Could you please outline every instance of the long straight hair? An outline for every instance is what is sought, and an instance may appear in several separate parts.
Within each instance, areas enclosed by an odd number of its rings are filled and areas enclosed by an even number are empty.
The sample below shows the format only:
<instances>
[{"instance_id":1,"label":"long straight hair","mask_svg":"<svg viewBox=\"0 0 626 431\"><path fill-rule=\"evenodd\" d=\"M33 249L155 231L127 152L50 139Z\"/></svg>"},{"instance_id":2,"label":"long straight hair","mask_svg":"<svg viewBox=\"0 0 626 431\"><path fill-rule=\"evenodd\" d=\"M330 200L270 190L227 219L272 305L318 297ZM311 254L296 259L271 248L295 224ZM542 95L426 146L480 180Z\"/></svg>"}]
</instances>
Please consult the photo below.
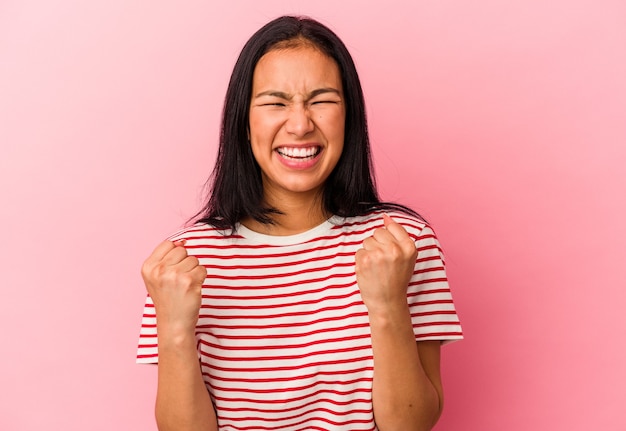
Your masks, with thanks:
<instances>
[{"instance_id":1,"label":"long straight hair","mask_svg":"<svg viewBox=\"0 0 626 431\"><path fill-rule=\"evenodd\" d=\"M380 201L374 179L363 92L354 62L345 45L334 32L322 24L308 17L282 16L261 27L245 44L234 67L227 90L223 109L218 153L216 163L208 183L210 188L206 204L195 217L196 221L210 224L220 229L236 230L237 223L248 216L264 224L272 224L272 215L281 213L276 209L266 206L263 201L263 186L260 168L254 157L248 138L250 100L252 95L252 84L255 67L262 56L272 49L295 47L304 44L312 45L336 62L340 70L346 109L344 146L340 159L323 186L322 205L328 213L344 217L362 215L376 209L396 209L422 219L416 212L403 205Z\"/></svg>"}]
</instances>

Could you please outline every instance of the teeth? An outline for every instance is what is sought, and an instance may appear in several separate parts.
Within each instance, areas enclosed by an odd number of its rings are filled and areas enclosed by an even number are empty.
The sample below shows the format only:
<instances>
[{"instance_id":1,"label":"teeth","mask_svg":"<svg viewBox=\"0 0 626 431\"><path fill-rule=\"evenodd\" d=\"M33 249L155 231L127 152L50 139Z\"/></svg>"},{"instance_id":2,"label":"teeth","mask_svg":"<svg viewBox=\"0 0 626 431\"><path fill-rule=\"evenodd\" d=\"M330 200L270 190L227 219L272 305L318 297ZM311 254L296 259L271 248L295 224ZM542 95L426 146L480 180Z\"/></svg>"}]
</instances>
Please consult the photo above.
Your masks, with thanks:
<instances>
[{"instance_id":1,"label":"teeth","mask_svg":"<svg viewBox=\"0 0 626 431\"><path fill-rule=\"evenodd\" d=\"M317 147L298 148L288 147L281 147L276 150L282 155L293 158L306 158L314 156L319 152L319 148Z\"/></svg>"}]
</instances>

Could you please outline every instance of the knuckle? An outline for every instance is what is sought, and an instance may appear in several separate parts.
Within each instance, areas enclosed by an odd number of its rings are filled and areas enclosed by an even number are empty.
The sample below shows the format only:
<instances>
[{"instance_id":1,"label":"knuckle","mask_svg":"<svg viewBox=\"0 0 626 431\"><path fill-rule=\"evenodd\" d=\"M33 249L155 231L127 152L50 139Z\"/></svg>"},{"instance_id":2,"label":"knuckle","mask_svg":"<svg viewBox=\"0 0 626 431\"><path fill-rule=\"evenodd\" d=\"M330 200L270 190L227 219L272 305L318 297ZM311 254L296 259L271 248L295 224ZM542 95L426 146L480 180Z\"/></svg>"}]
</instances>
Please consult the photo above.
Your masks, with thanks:
<instances>
[{"instance_id":1,"label":"knuckle","mask_svg":"<svg viewBox=\"0 0 626 431\"><path fill-rule=\"evenodd\" d=\"M372 253L362 253L360 260L360 262L359 262L362 267L366 268L372 265L372 262L373 258Z\"/></svg>"},{"instance_id":2,"label":"knuckle","mask_svg":"<svg viewBox=\"0 0 626 431\"><path fill-rule=\"evenodd\" d=\"M165 276L167 272L167 268L168 269L166 265L162 263L157 263L159 264L155 265L151 272L156 278L161 278Z\"/></svg>"},{"instance_id":3,"label":"knuckle","mask_svg":"<svg viewBox=\"0 0 626 431\"><path fill-rule=\"evenodd\" d=\"M193 278L190 273L185 273L177 275L177 279L182 285L187 286L193 284Z\"/></svg>"},{"instance_id":4,"label":"knuckle","mask_svg":"<svg viewBox=\"0 0 626 431\"><path fill-rule=\"evenodd\" d=\"M186 288L197 287L201 286L204 279L201 275L202 274L197 272L191 271L193 272L187 272L180 275L179 279L182 285Z\"/></svg>"},{"instance_id":5,"label":"knuckle","mask_svg":"<svg viewBox=\"0 0 626 431\"><path fill-rule=\"evenodd\" d=\"M396 260L401 259L404 255L403 251L400 246L396 244L392 244L389 248L388 253L390 257L392 260Z\"/></svg>"},{"instance_id":6,"label":"knuckle","mask_svg":"<svg viewBox=\"0 0 626 431\"><path fill-rule=\"evenodd\" d=\"M146 278L151 271L151 265L147 262L149 261L145 261L142 265L140 271L143 278Z\"/></svg>"},{"instance_id":7,"label":"knuckle","mask_svg":"<svg viewBox=\"0 0 626 431\"><path fill-rule=\"evenodd\" d=\"M199 266L197 272L197 278L198 278L200 282L203 282L205 278L206 280L207 275L207 271L205 267L201 266Z\"/></svg>"},{"instance_id":8,"label":"knuckle","mask_svg":"<svg viewBox=\"0 0 626 431\"><path fill-rule=\"evenodd\" d=\"M175 247L171 252L173 256L174 257L178 260L182 260L187 257L187 250L183 247Z\"/></svg>"}]
</instances>

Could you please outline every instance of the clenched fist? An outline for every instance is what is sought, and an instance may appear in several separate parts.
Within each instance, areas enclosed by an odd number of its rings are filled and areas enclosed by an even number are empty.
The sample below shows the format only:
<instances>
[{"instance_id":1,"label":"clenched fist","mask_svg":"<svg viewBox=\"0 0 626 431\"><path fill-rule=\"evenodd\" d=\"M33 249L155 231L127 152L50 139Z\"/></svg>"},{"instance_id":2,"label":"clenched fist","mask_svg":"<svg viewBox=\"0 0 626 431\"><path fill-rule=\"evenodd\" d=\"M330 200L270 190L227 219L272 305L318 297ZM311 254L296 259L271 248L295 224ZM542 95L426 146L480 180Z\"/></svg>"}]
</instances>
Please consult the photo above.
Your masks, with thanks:
<instances>
[{"instance_id":1,"label":"clenched fist","mask_svg":"<svg viewBox=\"0 0 626 431\"><path fill-rule=\"evenodd\" d=\"M364 239L362 248L356 252L356 277L362 298L369 312L383 312L407 306L406 295L409 281L413 272L417 255L417 250L414 242L403 227L384 214L384 227L376 229L371 237Z\"/></svg>"},{"instance_id":2,"label":"clenched fist","mask_svg":"<svg viewBox=\"0 0 626 431\"><path fill-rule=\"evenodd\" d=\"M201 304L201 288L207 274L206 270L194 256L189 256L184 246L184 241L173 242L169 241L164 241L156 248L143 264L141 273L148 292L155 306L157 318L157 325L181 333L195 331Z\"/></svg>"}]
</instances>

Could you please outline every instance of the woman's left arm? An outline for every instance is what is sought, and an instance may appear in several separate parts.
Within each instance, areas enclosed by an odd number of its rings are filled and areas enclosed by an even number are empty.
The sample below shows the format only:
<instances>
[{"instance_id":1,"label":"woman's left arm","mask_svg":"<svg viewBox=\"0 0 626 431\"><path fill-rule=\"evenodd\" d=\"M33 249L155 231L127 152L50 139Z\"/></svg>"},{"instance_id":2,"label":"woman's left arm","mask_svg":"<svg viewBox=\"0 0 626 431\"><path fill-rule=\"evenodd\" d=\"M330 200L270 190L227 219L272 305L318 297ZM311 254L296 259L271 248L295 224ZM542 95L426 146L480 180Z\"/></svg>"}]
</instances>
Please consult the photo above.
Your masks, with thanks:
<instances>
[{"instance_id":1,"label":"woman's left arm","mask_svg":"<svg viewBox=\"0 0 626 431\"><path fill-rule=\"evenodd\" d=\"M374 362L373 403L375 423L380 431L422 431L431 430L439 418L443 405L443 392L440 374L440 341L425 341L416 343L407 309L405 320L398 317L370 316Z\"/></svg>"},{"instance_id":2,"label":"woman's left arm","mask_svg":"<svg viewBox=\"0 0 626 431\"><path fill-rule=\"evenodd\" d=\"M374 363L373 398L374 417L379 431L430 431L440 416L443 405L443 393L440 372L440 341L416 342L406 297L407 287L413 271L417 255L415 244L404 228L384 215L385 227L375 230L372 236L364 241L363 248L355 253L357 281L364 302L368 310L371 332Z\"/></svg>"}]
</instances>

